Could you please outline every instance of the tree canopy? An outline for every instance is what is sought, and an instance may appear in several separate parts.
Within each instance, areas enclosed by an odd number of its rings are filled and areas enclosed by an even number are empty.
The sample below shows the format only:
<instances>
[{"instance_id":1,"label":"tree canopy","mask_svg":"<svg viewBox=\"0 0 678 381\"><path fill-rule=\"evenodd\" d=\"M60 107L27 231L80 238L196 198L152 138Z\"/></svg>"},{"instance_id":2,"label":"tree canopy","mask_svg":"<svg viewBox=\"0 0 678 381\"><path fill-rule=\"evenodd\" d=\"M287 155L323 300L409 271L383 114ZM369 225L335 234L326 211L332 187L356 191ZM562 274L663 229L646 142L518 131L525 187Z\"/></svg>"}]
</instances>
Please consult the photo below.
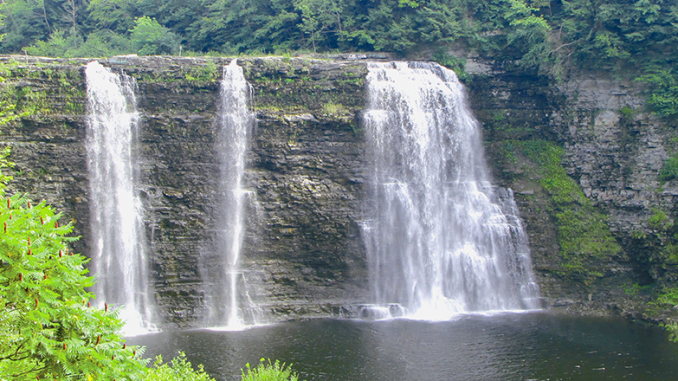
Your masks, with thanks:
<instances>
[{"instance_id":1,"label":"tree canopy","mask_svg":"<svg viewBox=\"0 0 678 381\"><path fill-rule=\"evenodd\" d=\"M68 56L109 53L176 54L180 44L187 52L231 54L258 52L269 53L303 50L320 52L335 51L389 51L406 54L425 46L432 49L454 43L485 53L500 54L512 59L524 59L524 65L535 65L551 69L574 63L606 68L618 65L664 66L675 63L678 38L678 4L673 0L311 0L4 0L2 10L6 23L1 31L8 35L0 44L2 53L17 53L27 48L29 53ZM91 39L99 50L82 48ZM146 36L142 38L139 32L147 30Z\"/></svg>"}]
</instances>

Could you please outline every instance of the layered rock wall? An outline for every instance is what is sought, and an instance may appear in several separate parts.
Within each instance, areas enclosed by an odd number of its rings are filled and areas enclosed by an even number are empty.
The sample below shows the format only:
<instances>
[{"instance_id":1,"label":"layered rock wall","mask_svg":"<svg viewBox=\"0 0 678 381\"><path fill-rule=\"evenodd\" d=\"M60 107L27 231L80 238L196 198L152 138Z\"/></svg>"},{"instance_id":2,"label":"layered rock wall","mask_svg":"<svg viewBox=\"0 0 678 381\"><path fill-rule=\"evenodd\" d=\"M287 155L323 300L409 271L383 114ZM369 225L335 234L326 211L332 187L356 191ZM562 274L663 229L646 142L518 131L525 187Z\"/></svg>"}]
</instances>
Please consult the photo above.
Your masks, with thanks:
<instances>
[{"instance_id":1,"label":"layered rock wall","mask_svg":"<svg viewBox=\"0 0 678 381\"><path fill-rule=\"evenodd\" d=\"M599 313L633 308L623 287L652 281L639 257L636 232L649 230L647 221L656 208L672 210L677 193L674 182L660 184L657 173L672 150L671 131L643 110L635 83L579 77L557 86L542 77L504 68L499 63L472 61L466 67L475 70L469 89L469 100L484 129L487 157L498 185L513 188L529 235L534 264L544 297L551 306ZM249 295L263 310L279 319L342 313L342 306L366 301L367 273L364 248L360 236L364 175L364 139L359 118L365 102L366 62L349 56L326 60L299 58L248 58L238 60L252 88L257 124L247 159L246 186L253 193L247 208L247 231L242 254ZM197 326L204 311L204 295L199 268L202 254L222 249L215 246L219 167L214 153L220 75L229 58L113 57L100 63L136 78L141 122L137 156L140 190L144 205L157 320L167 326ZM2 97L17 105L17 113L25 113L16 121L2 127L2 140L12 144L16 178L8 192L26 192L46 199L74 221L76 232L84 237L74 248L85 254L89 252L87 160L84 147L86 130L84 66L89 60L58 60L6 56L0 59L3 72ZM605 219L614 238L624 249L598 262L601 276L582 280L565 274L552 195L544 187L536 169L540 164L510 147L511 143L540 141L563 147L562 165Z\"/></svg>"}]
</instances>

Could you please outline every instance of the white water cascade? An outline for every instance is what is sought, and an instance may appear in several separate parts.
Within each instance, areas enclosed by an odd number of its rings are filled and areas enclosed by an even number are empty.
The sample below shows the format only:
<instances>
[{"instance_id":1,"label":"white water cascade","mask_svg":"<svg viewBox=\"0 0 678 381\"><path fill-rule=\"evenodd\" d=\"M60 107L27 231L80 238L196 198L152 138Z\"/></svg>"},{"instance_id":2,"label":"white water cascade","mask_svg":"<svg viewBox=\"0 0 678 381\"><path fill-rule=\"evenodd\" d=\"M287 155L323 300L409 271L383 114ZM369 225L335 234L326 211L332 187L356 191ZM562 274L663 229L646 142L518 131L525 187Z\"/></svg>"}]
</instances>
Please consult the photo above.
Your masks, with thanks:
<instances>
[{"instance_id":1,"label":"white water cascade","mask_svg":"<svg viewBox=\"0 0 678 381\"><path fill-rule=\"evenodd\" d=\"M397 316L434 321L446 320L463 313L538 309L538 289L533 279L529 249L511 190L492 188L484 157L480 129L465 101L464 89L453 72L434 63L370 63L368 78L369 103L364 119L371 167L368 173L370 185L366 212L373 217L363 223L368 255L370 284L376 304L363 311L363 315L380 318Z\"/></svg>"},{"instance_id":2,"label":"white water cascade","mask_svg":"<svg viewBox=\"0 0 678 381\"><path fill-rule=\"evenodd\" d=\"M142 216L143 210L135 185L134 152L138 121L134 91L135 83L131 77L115 74L97 62L90 62L86 68L88 110L86 148L90 181L90 224L92 241L92 271L98 277L94 290L97 297L95 305L103 309L106 302L110 307L121 307L120 316L126 323L123 332L127 335L136 335L153 330L147 280L148 272Z\"/></svg>"},{"instance_id":3,"label":"white water cascade","mask_svg":"<svg viewBox=\"0 0 678 381\"><path fill-rule=\"evenodd\" d=\"M219 204L217 222L215 258L202 260L201 271L206 290L207 326L228 330L238 330L257 323L258 311L248 293L246 274L241 268L240 259L245 230L245 211L248 203L253 202L254 193L244 188L245 160L250 138L256 118L249 108L251 97L251 88L244 77L243 70L234 59L230 64L224 67L220 93L219 117L217 123L218 133L216 151L220 168L219 189Z\"/></svg>"}]
</instances>

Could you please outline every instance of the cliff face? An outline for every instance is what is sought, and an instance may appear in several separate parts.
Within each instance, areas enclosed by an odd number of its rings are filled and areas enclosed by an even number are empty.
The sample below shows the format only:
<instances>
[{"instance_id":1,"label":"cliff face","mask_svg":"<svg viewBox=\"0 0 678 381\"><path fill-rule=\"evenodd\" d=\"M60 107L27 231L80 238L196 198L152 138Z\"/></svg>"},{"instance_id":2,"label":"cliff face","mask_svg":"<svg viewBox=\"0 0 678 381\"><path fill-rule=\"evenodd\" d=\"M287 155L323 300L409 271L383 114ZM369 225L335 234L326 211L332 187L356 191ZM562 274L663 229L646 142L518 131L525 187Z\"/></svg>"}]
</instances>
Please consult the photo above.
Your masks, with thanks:
<instances>
[{"instance_id":1,"label":"cliff face","mask_svg":"<svg viewBox=\"0 0 678 381\"><path fill-rule=\"evenodd\" d=\"M659 208L671 213L678 190L673 183L659 184L658 173L671 150L671 131L642 111L635 87L611 80L575 79L557 87L542 78L504 70L496 63L471 61L467 68L476 70L469 88L469 100L484 128L487 155L498 185L514 188L530 240L534 264L545 301L554 307L596 312L632 309L638 297L624 292L624 286L643 285L661 277L645 264L639 232L649 232L648 218ZM341 306L364 302L367 295L367 274L364 249L359 228L365 168L360 114L365 102L364 83L367 70L365 61L268 58L239 59L252 90L257 124L247 159L246 186L253 192L247 207L247 231L242 255L250 297L278 319L345 313ZM204 293L198 264L201 256L215 251L218 164L214 154L221 68L231 60L211 58L117 57L99 62L136 78L138 106L141 118L138 159L157 317L166 326L192 326L203 316ZM28 114L2 128L1 140L12 143L17 175L8 192L22 191L45 199L75 221L76 233L84 236L74 249L88 255L88 184L85 148L85 109L84 60L56 60L8 57L0 59L3 71L2 97ZM597 224L604 254L589 256L584 264L596 269L596 274L578 275L561 249L564 219L569 207L576 212L593 210L604 225ZM556 166L564 169L587 200L565 205L549 186L547 165L529 149L535 145L561 149Z\"/></svg>"},{"instance_id":2,"label":"cliff face","mask_svg":"<svg viewBox=\"0 0 678 381\"><path fill-rule=\"evenodd\" d=\"M675 278L675 266L658 254L667 243L665 227L670 226L675 214L676 181L660 181L660 172L670 154L675 153L675 131L646 110L641 97L643 89L636 82L610 79L603 75L574 77L560 84L551 83L542 77L503 69L500 65L489 62L479 65L471 60L476 75L468 87L471 100L478 117L484 124L487 153L498 185L513 188L530 237L533 262L539 277L542 294L552 307L593 314L620 314L639 318L654 319L663 313L643 314L651 289L657 286L671 286ZM576 189L570 190L567 196L576 200L563 200L563 193L551 189L568 188L563 176L569 177ZM556 151L558 169L546 154L535 154L535 149ZM584 223L568 220L568 216L579 217ZM663 227L652 222L661 216Z\"/></svg>"}]
</instances>

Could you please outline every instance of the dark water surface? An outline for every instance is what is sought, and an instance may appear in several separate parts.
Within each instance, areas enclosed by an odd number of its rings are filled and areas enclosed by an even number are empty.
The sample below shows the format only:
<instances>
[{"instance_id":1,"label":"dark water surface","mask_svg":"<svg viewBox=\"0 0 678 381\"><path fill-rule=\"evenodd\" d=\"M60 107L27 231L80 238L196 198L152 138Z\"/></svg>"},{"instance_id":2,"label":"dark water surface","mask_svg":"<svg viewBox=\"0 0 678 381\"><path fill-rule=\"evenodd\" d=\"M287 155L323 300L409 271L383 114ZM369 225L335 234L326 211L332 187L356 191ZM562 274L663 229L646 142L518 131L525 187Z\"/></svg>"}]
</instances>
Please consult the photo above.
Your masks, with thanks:
<instances>
[{"instance_id":1,"label":"dark water surface","mask_svg":"<svg viewBox=\"0 0 678 381\"><path fill-rule=\"evenodd\" d=\"M205 330L166 332L127 339L129 343L147 346L146 357L162 354L165 360L173 358L179 350L185 351L190 362L204 364L206 371L219 380L240 380L240 369L248 362L255 365L261 357L294 363L293 367L304 380L362 380L381 381L410 380L678 380L678 344L670 343L663 329L649 328L619 319L581 317L543 313L493 315L491 316L465 316L455 321L434 323L403 320L379 321L365 321L324 319L284 323L236 332L224 332Z\"/></svg>"}]
</instances>

